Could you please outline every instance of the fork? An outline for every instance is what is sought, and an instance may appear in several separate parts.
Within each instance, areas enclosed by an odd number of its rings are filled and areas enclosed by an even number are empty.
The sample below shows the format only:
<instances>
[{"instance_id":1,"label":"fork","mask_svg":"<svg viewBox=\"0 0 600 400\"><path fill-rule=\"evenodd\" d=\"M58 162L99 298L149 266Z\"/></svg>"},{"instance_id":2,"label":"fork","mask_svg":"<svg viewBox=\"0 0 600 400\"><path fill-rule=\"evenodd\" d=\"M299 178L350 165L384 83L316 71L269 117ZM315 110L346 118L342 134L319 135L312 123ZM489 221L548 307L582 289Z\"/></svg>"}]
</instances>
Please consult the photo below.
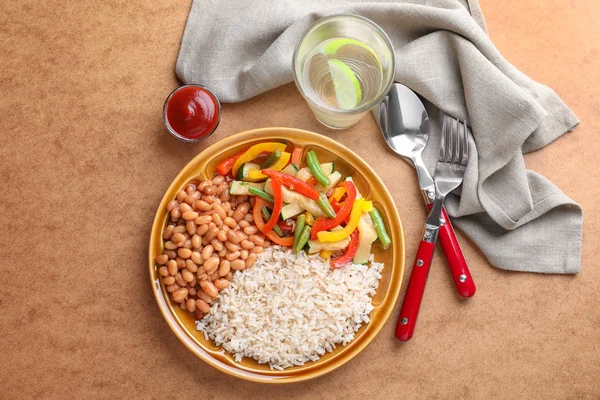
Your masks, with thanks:
<instances>
[{"instance_id":1,"label":"fork","mask_svg":"<svg viewBox=\"0 0 600 400\"><path fill-rule=\"evenodd\" d=\"M440 152L434 178L435 184L436 198L425 224L425 232L419 246L401 309L396 329L396 337L402 342L407 342L412 338L435 248L441 223L441 212L446 195L456 188L462 183L468 160L468 136L466 123L445 115L443 121Z\"/></svg>"}]
</instances>

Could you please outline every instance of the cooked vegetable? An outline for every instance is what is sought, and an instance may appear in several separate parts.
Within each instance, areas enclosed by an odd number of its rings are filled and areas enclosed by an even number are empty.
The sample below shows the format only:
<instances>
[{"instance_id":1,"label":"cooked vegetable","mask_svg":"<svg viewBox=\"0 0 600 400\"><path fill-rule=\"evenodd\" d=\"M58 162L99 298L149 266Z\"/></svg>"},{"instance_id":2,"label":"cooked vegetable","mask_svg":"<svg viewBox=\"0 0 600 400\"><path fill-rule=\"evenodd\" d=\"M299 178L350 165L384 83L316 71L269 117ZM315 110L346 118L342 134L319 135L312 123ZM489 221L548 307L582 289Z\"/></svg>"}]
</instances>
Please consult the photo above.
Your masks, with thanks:
<instances>
[{"instance_id":1,"label":"cooked vegetable","mask_svg":"<svg viewBox=\"0 0 600 400\"><path fill-rule=\"evenodd\" d=\"M247 179L250 178L250 171L252 170L260 172L260 167L258 164L252 163L248 162L250 163L245 163L241 166L236 175L236 179L241 180Z\"/></svg>"},{"instance_id":2,"label":"cooked vegetable","mask_svg":"<svg viewBox=\"0 0 600 400\"><path fill-rule=\"evenodd\" d=\"M323 250L332 251L337 251L345 249L349 245L351 238L347 237L337 242L320 242L317 240L310 240L307 242L308 248L308 253L311 254L317 253Z\"/></svg>"},{"instance_id":3,"label":"cooked vegetable","mask_svg":"<svg viewBox=\"0 0 600 400\"><path fill-rule=\"evenodd\" d=\"M273 152L277 150L284 151L287 145L281 143L273 142L267 142L263 143L257 144L251 147L236 160L232 168L232 172L233 176L236 176L239 169L244 163L250 162L264 152Z\"/></svg>"},{"instance_id":4,"label":"cooked vegetable","mask_svg":"<svg viewBox=\"0 0 600 400\"><path fill-rule=\"evenodd\" d=\"M319 192L326 192L335 186L341 181L342 177L341 173L338 171L336 171L327 177L330 181L329 185L324 186L319 183L316 188Z\"/></svg>"},{"instance_id":5,"label":"cooked vegetable","mask_svg":"<svg viewBox=\"0 0 600 400\"><path fill-rule=\"evenodd\" d=\"M297 174L298 170L298 169L295 164L291 163L281 170L282 173L285 173L289 175L294 176Z\"/></svg>"},{"instance_id":6,"label":"cooked vegetable","mask_svg":"<svg viewBox=\"0 0 600 400\"><path fill-rule=\"evenodd\" d=\"M328 217L331 218L335 218L336 214L324 193L320 193L319 198L317 201L317 203Z\"/></svg>"},{"instance_id":7,"label":"cooked vegetable","mask_svg":"<svg viewBox=\"0 0 600 400\"><path fill-rule=\"evenodd\" d=\"M266 160L261 165L261 169L269 168L277 162L281 156L281 151L279 150L275 150L275 151L270 153Z\"/></svg>"},{"instance_id":8,"label":"cooked vegetable","mask_svg":"<svg viewBox=\"0 0 600 400\"><path fill-rule=\"evenodd\" d=\"M263 190L255 187L249 186L251 187L248 187L249 194L260 197L273 204L274 200L273 196L267 193Z\"/></svg>"},{"instance_id":9,"label":"cooked vegetable","mask_svg":"<svg viewBox=\"0 0 600 400\"><path fill-rule=\"evenodd\" d=\"M343 182L343 184L348 194L341 209L337 213L335 218L326 219L322 218L318 218L311 231L311 238L314 240L318 238L318 233L322 231L326 231L340 225L350 214L353 209L357 192L354 184L350 181Z\"/></svg>"},{"instance_id":10,"label":"cooked vegetable","mask_svg":"<svg viewBox=\"0 0 600 400\"><path fill-rule=\"evenodd\" d=\"M282 231L294 231L294 225L286 223L289 221L282 220L284 221L279 221L277 225Z\"/></svg>"},{"instance_id":11,"label":"cooked vegetable","mask_svg":"<svg viewBox=\"0 0 600 400\"><path fill-rule=\"evenodd\" d=\"M273 191L273 211L271 217L265 225L263 233L268 234L274 227L279 220L280 214L283 204L282 192L280 183L275 181L271 181L271 187Z\"/></svg>"},{"instance_id":12,"label":"cooked vegetable","mask_svg":"<svg viewBox=\"0 0 600 400\"><path fill-rule=\"evenodd\" d=\"M346 225L343 229L336 231L320 231L317 235L319 241L324 242L331 242L338 241L351 235L356 228L363 212L368 212L372 210L372 203L363 199L359 199L354 202L348 223Z\"/></svg>"},{"instance_id":13,"label":"cooked vegetable","mask_svg":"<svg viewBox=\"0 0 600 400\"><path fill-rule=\"evenodd\" d=\"M301 214L304 210L304 208L298 204L294 203L291 203L286 205L282 208L281 215L281 219L284 220L295 217L297 215ZM286 200L286 196L285 191L288 189L282 188L284 193L283 195L284 199L284 203ZM311 199L306 199L309 200Z\"/></svg>"},{"instance_id":14,"label":"cooked vegetable","mask_svg":"<svg viewBox=\"0 0 600 400\"><path fill-rule=\"evenodd\" d=\"M378 236L368 213L363 213L359 221L357 228L359 234L358 241L358 247L354 255L353 262L359 264L363 264L368 262L371 252L372 243L376 240Z\"/></svg>"},{"instance_id":15,"label":"cooked vegetable","mask_svg":"<svg viewBox=\"0 0 600 400\"><path fill-rule=\"evenodd\" d=\"M296 173L299 169L301 164L302 154L302 148L296 147L295 147L292 153L291 160L291 164L295 166L296 168Z\"/></svg>"},{"instance_id":16,"label":"cooked vegetable","mask_svg":"<svg viewBox=\"0 0 600 400\"><path fill-rule=\"evenodd\" d=\"M371 216L372 220L374 226L381 244L384 249L387 249L391 243L391 240L388 234L381 216L376 208L372 208L374 209L368 214Z\"/></svg>"},{"instance_id":17,"label":"cooked vegetable","mask_svg":"<svg viewBox=\"0 0 600 400\"><path fill-rule=\"evenodd\" d=\"M290 153L283 152L278 160L275 164L270 167L270 170L276 171L280 171L282 169L286 166L288 162L290 157ZM260 170L256 171L257 170L251 170L249 174L249 179L256 181L267 179L267 176L263 174Z\"/></svg>"},{"instance_id":18,"label":"cooked vegetable","mask_svg":"<svg viewBox=\"0 0 600 400\"><path fill-rule=\"evenodd\" d=\"M324 259L329 260L330 259L332 254L333 254L333 251L327 250L321 250L319 253L320 257Z\"/></svg>"},{"instance_id":19,"label":"cooked vegetable","mask_svg":"<svg viewBox=\"0 0 600 400\"><path fill-rule=\"evenodd\" d=\"M238 181L231 181L229 193L232 195L251 195L248 188L253 187L262 190L264 189L264 183L258 183Z\"/></svg>"},{"instance_id":20,"label":"cooked vegetable","mask_svg":"<svg viewBox=\"0 0 600 400\"><path fill-rule=\"evenodd\" d=\"M334 189L333 193L330 197L330 201L332 198L337 200L339 202L343 196L346 192L346 188L345 185L343 186L341 186Z\"/></svg>"},{"instance_id":21,"label":"cooked vegetable","mask_svg":"<svg viewBox=\"0 0 600 400\"><path fill-rule=\"evenodd\" d=\"M338 268L342 267L348 263L352 260L358 248L358 242L359 234L358 230L354 230L350 236L350 242L343 255L335 259L330 259L330 264L332 268Z\"/></svg>"},{"instance_id":22,"label":"cooked vegetable","mask_svg":"<svg viewBox=\"0 0 600 400\"><path fill-rule=\"evenodd\" d=\"M296 226L294 234L294 248L296 248L296 246L303 231L306 225L305 224L305 215L301 215L297 218L296 222Z\"/></svg>"},{"instance_id":23,"label":"cooked vegetable","mask_svg":"<svg viewBox=\"0 0 600 400\"><path fill-rule=\"evenodd\" d=\"M262 207L261 212L263 219L269 221L271 220L271 215L267 207ZM283 237L283 232L280 227L276 224L273 228L273 232L274 231L281 237Z\"/></svg>"},{"instance_id":24,"label":"cooked vegetable","mask_svg":"<svg viewBox=\"0 0 600 400\"><path fill-rule=\"evenodd\" d=\"M294 241L294 237L287 237L283 238L278 236L275 232L271 231L265 234L265 223L262 217L261 212L262 207L266 206L269 204L263 199L258 196L255 200L255 204L252 212L254 223L260 231L264 233L272 242L282 246L290 247L293 246Z\"/></svg>"},{"instance_id":25,"label":"cooked vegetable","mask_svg":"<svg viewBox=\"0 0 600 400\"><path fill-rule=\"evenodd\" d=\"M315 222L315 220L313 216L313 214L307 212L306 214L305 212L305 221L307 225L313 226Z\"/></svg>"},{"instance_id":26,"label":"cooked vegetable","mask_svg":"<svg viewBox=\"0 0 600 400\"><path fill-rule=\"evenodd\" d=\"M312 176L313 176L311 172L309 167L304 167L299 170L296 176L299 179L305 182ZM326 175L331 175L334 171L334 165L333 161L328 163L320 164L320 166L323 171Z\"/></svg>"},{"instance_id":27,"label":"cooked vegetable","mask_svg":"<svg viewBox=\"0 0 600 400\"><path fill-rule=\"evenodd\" d=\"M310 237L310 226L305 226L302 231L298 239L297 243L294 244L294 251L297 253L302 250L308 241Z\"/></svg>"},{"instance_id":28,"label":"cooked vegetable","mask_svg":"<svg viewBox=\"0 0 600 400\"><path fill-rule=\"evenodd\" d=\"M307 154L307 163L312 174L321 185L326 186L330 186L330 181L327 175L323 171L320 165L315 150L310 150Z\"/></svg>"},{"instance_id":29,"label":"cooked vegetable","mask_svg":"<svg viewBox=\"0 0 600 400\"><path fill-rule=\"evenodd\" d=\"M299 193L311 199L316 201L319 197L319 193L312 187L298 179L292 176L279 172L270 169L266 169L261 172L268 176L282 184L291 190Z\"/></svg>"},{"instance_id":30,"label":"cooked vegetable","mask_svg":"<svg viewBox=\"0 0 600 400\"><path fill-rule=\"evenodd\" d=\"M247 151L245 150L242 151L232 156L219 163L217 167L217 170L220 175L225 176L231 171L234 164L240 156L244 154Z\"/></svg>"},{"instance_id":31,"label":"cooked vegetable","mask_svg":"<svg viewBox=\"0 0 600 400\"><path fill-rule=\"evenodd\" d=\"M298 204L301 208L318 217L324 217L326 216L322 209L318 206L317 202L299 193L291 191L286 188L282 186L283 199L285 203L292 204ZM269 183L273 180L266 180L264 191L272 195L271 183Z\"/></svg>"}]
</instances>

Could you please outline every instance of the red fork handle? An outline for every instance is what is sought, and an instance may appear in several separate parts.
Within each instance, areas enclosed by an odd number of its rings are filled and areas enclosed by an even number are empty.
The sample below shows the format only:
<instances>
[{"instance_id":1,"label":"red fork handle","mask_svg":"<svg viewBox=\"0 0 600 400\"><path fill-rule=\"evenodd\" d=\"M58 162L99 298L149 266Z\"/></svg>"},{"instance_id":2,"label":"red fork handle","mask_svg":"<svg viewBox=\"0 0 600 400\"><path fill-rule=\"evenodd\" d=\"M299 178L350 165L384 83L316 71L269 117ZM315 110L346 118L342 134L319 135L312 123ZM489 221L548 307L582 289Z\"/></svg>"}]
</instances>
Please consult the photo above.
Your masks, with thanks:
<instances>
[{"instance_id":1,"label":"red fork handle","mask_svg":"<svg viewBox=\"0 0 600 400\"><path fill-rule=\"evenodd\" d=\"M403 302L400 312L396 328L396 338L403 342L407 342L412 338L423 295L435 248L435 244L427 242L422 240L419 246Z\"/></svg>"},{"instance_id":2,"label":"red fork handle","mask_svg":"<svg viewBox=\"0 0 600 400\"><path fill-rule=\"evenodd\" d=\"M451 274L458 293L462 298L470 298L476 293L476 287L457 239L453 227L444 207L442 211L445 222L440 228L439 239ZM431 210L433 204L428 204L428 209Z\"/></svg>"}]
</instances>

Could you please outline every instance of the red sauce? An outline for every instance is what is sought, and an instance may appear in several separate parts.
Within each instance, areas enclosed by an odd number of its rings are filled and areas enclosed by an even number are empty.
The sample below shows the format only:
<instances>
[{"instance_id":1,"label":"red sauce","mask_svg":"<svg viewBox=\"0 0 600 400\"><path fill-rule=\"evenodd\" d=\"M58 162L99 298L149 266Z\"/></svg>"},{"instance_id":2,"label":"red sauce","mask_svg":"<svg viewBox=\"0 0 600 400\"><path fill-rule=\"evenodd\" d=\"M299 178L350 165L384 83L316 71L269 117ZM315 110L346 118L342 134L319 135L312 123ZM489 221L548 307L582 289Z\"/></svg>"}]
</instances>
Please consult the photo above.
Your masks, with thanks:
<instances>
[{"instance_id":1,"label":"red sauce","mask_svg":"<svg viewBox=\"0 0 600 400\"><path fill-rule=\"evenodd\" d=\"M219 122L220 116L220 109L218 101L214 95L209 91L199 86L190 85L182 87L173 92L167 100L165 116L166 122L171 129L184 138L192 140L196 140L206 136L213 132Z\"/></svg>"}]
</instances>

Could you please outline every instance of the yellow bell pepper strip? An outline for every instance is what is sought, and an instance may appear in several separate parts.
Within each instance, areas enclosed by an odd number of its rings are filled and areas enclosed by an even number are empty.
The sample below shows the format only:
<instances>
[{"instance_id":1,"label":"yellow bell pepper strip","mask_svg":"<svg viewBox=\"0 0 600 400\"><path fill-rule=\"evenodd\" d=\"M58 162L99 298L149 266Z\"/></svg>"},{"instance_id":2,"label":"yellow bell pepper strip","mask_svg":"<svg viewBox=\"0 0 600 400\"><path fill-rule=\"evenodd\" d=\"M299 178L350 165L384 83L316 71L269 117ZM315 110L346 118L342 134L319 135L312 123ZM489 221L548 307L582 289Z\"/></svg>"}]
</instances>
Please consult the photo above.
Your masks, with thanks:
<instances>
[{"instance_id":1,"label":"yellow bell pepper strip","mask_svg":"<svg viewBox=\"0 0 600 400\"><path fill-rule=\"evenodd\" d=\"M338 203L346 192L346 188L345 186L341 186L334 189L332 194L329 198L330 202L332 199L336 199Z\"/></svg>"},{"instance_id":2,"label":"yellow bell pepper strip","mask_svg":"<svg viewBox=\"0 0 600 400\"><path fill-rule=\"evenodd\" d=\"M283 152L277 162L270 167L269 170L280 171L287 165L291 155L287 152ZM248 178L253 181L258 181L262 180L267 179L268 176L263 174L260 170L250 170L248 174Z\"/></svg>"},{"instance_id":3,"label":"yellow bell pepper strip","mask_svg":"<svg viewBox=\"0 0 600 400\"><path fill-rule=\"evenodd\" d=\"M272 242L278 244L282 246L289 247L293 246L294 242L294 237L280 237L273 231L266 233L265 224L264 220L261 213L262 207L269 205L265 200L259 197L255 197L255 203L253 209L252 216L253 214L254 223L260 231L264 233Z\"/></svg>"},{"instance_id":4,"label":"yellow bell pepper strip","mask_svg":"<svg viewBox=\"0 0 600 400\"><path fill-rule=\"evenodd\" d=\"M358 248L359 238L359 234L358 230L354 230L351 234L351 239L350 243L346 249L345 253L341 256L335 259L330 259L330 266L335 269L336 268L340 268L352 261L353 258L356 253Z\"/></svg>"},{"instance_id":5,"label":"yellow bell pepper strip","mask_svg":"<svg viewBox=\"0 0 600 400\"><path fill-rule=\"evenodd\" d=\"M358 199L353 203L352 210L350 214L350 218L347 224L343 229L335 231L321 231L317 233L318 240L321 242L332 242L341 240L351 235L356 230L359 221L363 212L369 212L373 209L372 202L362 199Z\"/></svg>"},{"instance_id":6,"label":"yellow bell pepper strip","mask_svg":"<svg viewBox=\"0 0 600 400\"><path fill-rule=\"evenodd\" d=\"M282 143L272 142L263 143L257 144L251 147L234 162L232 169L232 175L235 177L239 169L244 163L252 161L262 153L265 152L273 152L277 150L284 151L286 147L286 145Z\"/></svg>"},{"instance_id":7,"label":"yellow bell pepper strip","mask_svg":"<svg viewBox=\"0 0 600 400\"><path fill-rule=\"evenodd\" d=\"M321 258L328 260L330 259L332 254L333 254L333 251L329 250L321 250L319 254Z\"/></svg>"}]
</instances>

